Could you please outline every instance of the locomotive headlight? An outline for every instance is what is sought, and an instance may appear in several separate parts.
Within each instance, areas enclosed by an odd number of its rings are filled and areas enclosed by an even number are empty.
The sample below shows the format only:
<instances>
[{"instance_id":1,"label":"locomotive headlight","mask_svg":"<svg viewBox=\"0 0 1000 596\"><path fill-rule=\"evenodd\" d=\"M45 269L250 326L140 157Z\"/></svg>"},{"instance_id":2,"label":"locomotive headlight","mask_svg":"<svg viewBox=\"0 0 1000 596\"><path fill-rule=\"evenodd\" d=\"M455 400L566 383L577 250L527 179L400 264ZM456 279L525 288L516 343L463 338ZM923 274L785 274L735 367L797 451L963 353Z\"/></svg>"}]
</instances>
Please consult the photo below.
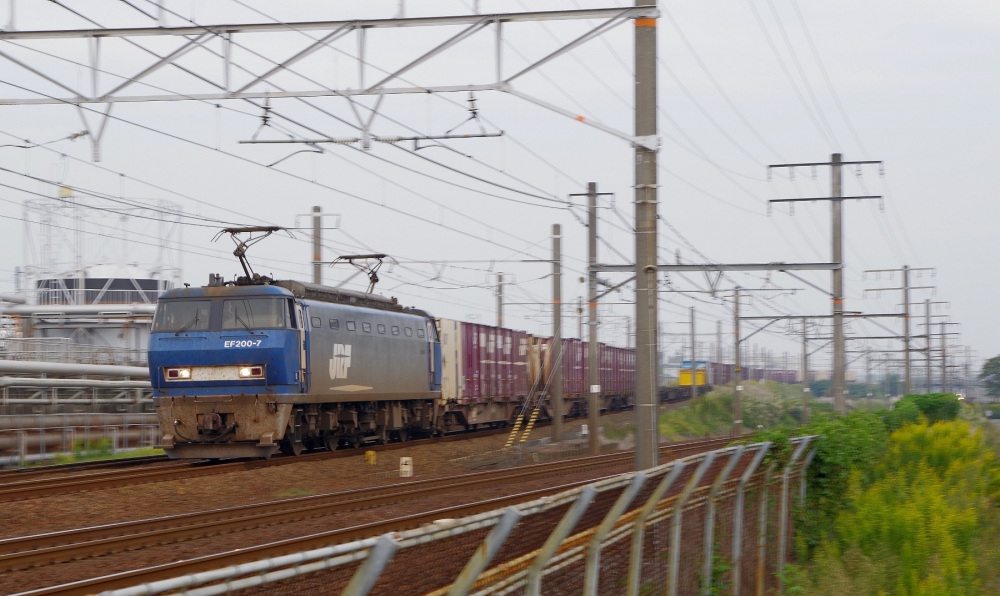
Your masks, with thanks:
<instances>
[{"instance_id":1,"label":"locomotive headlight","mask_svg":"<svg viewBox=\"0 0 1000 596\"><path fill-rule=\"evenodd\" d=\"M239 368L239 376L242 378L259 378L263 377L263 366L247 366Z\"/></svg>"},{"instance_id":2,"label":"locomotive headlight","mask_svg":"<svg viewBox=\"0 0 1000 596\"><path fill-rule=\"evenodd\" d=\"M169 368L165 370L165 378L169 381L174 381L191 380L191 368Z\"/></svg>"}]
</instances>

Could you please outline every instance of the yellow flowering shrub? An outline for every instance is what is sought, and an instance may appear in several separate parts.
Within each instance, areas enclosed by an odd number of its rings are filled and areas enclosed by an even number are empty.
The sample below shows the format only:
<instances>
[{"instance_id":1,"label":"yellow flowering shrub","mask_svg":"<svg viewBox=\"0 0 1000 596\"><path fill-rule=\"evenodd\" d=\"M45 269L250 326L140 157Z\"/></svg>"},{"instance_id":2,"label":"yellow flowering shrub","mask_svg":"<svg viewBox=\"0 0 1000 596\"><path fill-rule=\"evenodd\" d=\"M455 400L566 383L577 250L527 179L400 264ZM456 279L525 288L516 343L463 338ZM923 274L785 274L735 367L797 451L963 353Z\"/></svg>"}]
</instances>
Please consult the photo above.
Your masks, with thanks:
<instances>
[{"instance_id":1,"label":"yellow flowering shrub","mask_svg":"<svg viewBox=\"0 0 1000 596\"><path fill-rule=\"evenodd\" d=\"M802 590L807 593L825 594L848 589L853 596L887 594L904 596L984 594L982 572L996 573L979 565L986 555L979 546L984 533L994 534L997 530L993 509L1000 487L1000 469L996 455L979 432L962 420L929 424L924 422L905 425L891 435L888 448L873 476L866 480L855 473L848 491L848 507L837 516L832 536L817 550L813 566L812 589Z\"/></svg>"}]
</instances>

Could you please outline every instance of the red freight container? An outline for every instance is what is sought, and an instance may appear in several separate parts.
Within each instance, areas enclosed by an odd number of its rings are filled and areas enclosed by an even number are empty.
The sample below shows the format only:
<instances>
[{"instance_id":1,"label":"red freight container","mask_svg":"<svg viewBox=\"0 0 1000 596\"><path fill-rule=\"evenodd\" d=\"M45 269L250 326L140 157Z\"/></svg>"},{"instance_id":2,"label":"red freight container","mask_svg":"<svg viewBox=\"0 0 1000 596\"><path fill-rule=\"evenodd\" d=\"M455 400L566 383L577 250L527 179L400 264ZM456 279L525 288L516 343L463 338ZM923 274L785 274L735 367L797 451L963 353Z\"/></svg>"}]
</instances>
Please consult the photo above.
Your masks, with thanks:
<instances>
[{"instance_id":1,"label":"red freight container","mask_svg":"<svg viewBox=\"0 0 1000 596\"><path fill-rule=\"evenodd\" d=\"M461 358L464 386L460 400L466 403L496 400L505 401L516 399L528 394L527 336L524 332L484 325L462 322L461 327Z\"/></svg>"},{"instance_id":2,"label":"red freight container","mask_svg":"<svg viewBox=\"0 0 1000 596\"><path fill-rule=\"evenodd\" d=\"M634 372L634 350L609 346L601 344L599 348L599 362L601 394L620 396L633 393L635 385ZM562 361L564 393L566 397L584 397L588 392L588 343L572 338L563 339L563 352ZM544 385L551 382L552 363L547 359L551 345L551 338L542 339L545 377L542 381Z\"/></svg>"}]
</instances>

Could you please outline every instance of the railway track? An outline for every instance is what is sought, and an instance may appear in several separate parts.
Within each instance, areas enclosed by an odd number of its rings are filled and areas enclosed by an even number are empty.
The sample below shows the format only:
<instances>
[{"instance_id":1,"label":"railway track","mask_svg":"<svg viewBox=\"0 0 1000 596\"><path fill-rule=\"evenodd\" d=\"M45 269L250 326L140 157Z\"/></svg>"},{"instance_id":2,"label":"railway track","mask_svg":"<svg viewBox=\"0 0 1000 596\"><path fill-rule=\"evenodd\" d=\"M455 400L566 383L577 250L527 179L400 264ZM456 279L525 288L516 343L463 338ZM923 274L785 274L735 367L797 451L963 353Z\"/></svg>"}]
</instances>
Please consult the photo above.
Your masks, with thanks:
<instances>
[{"instance_id":1,"label":"railway track","mask_svg":"<svg viewBox=\"0 0 1000 596\"><path fill-rule=\"evenodd\" d=\"M19 569L161 544L365 508L452 492L527 481L542 477L568 474L629 464L634 456L632 451L489 472L484 472L242 506L4 540L0 541L0 570ZM341 529L270 543L33 591L24 594L87 594L289 553L411 527L445 517L459 517L525 501L596 481L592 478L583 481ZM732 440L727 437L662 446L661 451L665 459L674 459L724 446Z\"/></svg>"},{"instance_id":2,"label":"railway track","mask_svg":"<svg viewBox=\"0 0 1000 596\"><path fill-rule=\"evenodd\" d=\"M296 456L282 456L264 460L245 460L215 462L207 460L170 460L153 468L100 470L71 476L47 476L43 478L21 477L14 475L12 480L4 481L0 476L0 503L63 494L113 488L124 486L259 469L282 465L356 456L360 451L356 449L332 451L322 451ZM389 451L420 445L463 440L506 433L508 429L501 428L448 434L442 437L375 445L365 445L364 450Z\"/></svg>"},{"instance_id":3,"label":"railway track","mask_svg":"<svg viewBox=\"0 0 1000 596\"><path fill-rule=\"evenodd\" d=\"M133 467L169 461L166 455L156 456L124 457L119 459L90 461L59 464L51 464L21 468L0 469L0 482L5 482L9 479L16 478L24 478L49 474L61 474L80 471L110 469L117 469Z\"/></svg>"},{"instance_id":4,"label":"railway track","mask_svg":"<svg viewBox=\"0 0 1000 596\"><path fill-rule=\"evenodd\" d=\"M0 470L0 503L148 483L190 478L215 474L253 470L281 465L347 457L358 454L359 448L332 451L321 451L295 456L276 456L266 460L171 460L164 456L153 456L133 459L46 466L21 470ZM384 444L366 444L361 449L380 452L439 442L450 442L508 433L509 427L493 429L479 429L452 433L439 437ZM552 421L543 421L536 424L536 428L548 426Z\"/></svg>"}]
</instances>

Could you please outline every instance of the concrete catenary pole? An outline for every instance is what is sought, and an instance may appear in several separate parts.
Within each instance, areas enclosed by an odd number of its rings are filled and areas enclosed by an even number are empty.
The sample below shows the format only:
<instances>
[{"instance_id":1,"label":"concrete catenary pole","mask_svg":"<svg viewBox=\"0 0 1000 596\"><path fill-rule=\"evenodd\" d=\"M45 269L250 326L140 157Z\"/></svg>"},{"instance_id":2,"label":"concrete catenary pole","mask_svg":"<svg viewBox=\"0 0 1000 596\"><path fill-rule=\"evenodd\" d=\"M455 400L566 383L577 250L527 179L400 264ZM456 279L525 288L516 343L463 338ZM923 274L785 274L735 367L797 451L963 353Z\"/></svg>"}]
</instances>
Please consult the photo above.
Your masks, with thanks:
<instances>
[{"instance_id":1,"label":"concrete catenary pole","mask_svg":"<svg viewBox=\"0 0 1000 596\"><path fill-rule=\"evenodd\" d=\"M843 268L832 270L833 304L833 371L832 390L834 398L835 410L840 413L846 413L845 384L846 353L843 320L844 305ZM838 199L842 196L842 154L834 153L831 159L831 187L833 200L831 201L832 241L832 262L843 265L843 239L842 200Z\"/></svg>"},{"instance_id":2,"label":"concrete catenary pole","mask_svg":"<svg viewBox=\"0 0 1000 596\"><path fill-rule=\"evenodd\" d=\"M503 316L503 306L504 302L503 295L503 274L497 274L497 327L503 327L504 323Z\"/></svg>"},{"instance_id":3,"label":"concrete catenary pole","mask_svg":"<svg viewBox=\"0 0 1000 596\"><path fill-rule=\"evenodd\" d=\"M806 318L802 318L802 366L803 400L802 404L803 412L802 416L804 424L808 423L809 415L809 399L811 390L809 385L808 348L808 322Z\"/></svg>"},{"instance_id":4,"label":"concrete catenary pole","mask_svg":"<svg viewBox=\"0 0 1000 596\"><path fill-rule=\"evenodd\" d=\"M322 248L321 244L322 218L320 206L314 206L313 211L313 284L322 284Z\"/></svg>"},{"instance_id":5,"label":"concrete catenary pole","mask_svg":"<svg viewBox=\"0 0 1000 596\"><path fill-rule=\"evenodd\" d=\"M553 411L552 438L555 442L562 441L563 423L562 416L564 411L563 398L563 379L561 361L562 345L561 288L561 224L554 224L552 228L552 247L553 309L552 313L553 321L553 337L551 347L551 352L548 357L552 367L551 371L551 403Z\"/></svg>"},{"instance_id":6,"label":"concrete catenary pole","mask_svg":"<svg viewBox=\"0 0 1000 596\"><path fill-rule=\"evenodd\" d=\"M866 377L865 384L865 397L871 397L871 352L869 349L865 354Z\"/></svg>"},{"instance_id":7,"label":"concrete catenary pole","mask_svg":"<svg viewBox=\"0 0 1000 596\"><path fill-rule=\"evenodd\" d=\"M942 322L940 325L941 339L940 343L941 359L941 393L948 393L947 378L947 368L946 337L946 323Z\"/></svg>"},{"instance_id":8,"label":"concrete catenary pole","mask_svg":"<svg viewBox=\"0 0 1000 596\"><path fill-rule=\"evenodd\" d=\"M658 462L657 387L658 383L657 330L657 258L658 252L657 229L657 150L640 146L635 146L635 208L636 358L636 468L641 470L655 466ZM637 18L635 22L634 62L635 118L635 136L640 139L655 139L657 135L657 47L656 18ZM656 0L635 0L635 6L656 6Z\"/></svg>"},{"instance_id":9,"label":"concrete catenary pole","mask_svg":"<svg viewBox=\"0 0 1000 596\"><path fill-rule=\"evenodd\" d=\"M925 328L926 338L925 365L926 387L926 393L932 393L932 388L931 363L932 333L930 319L931 299L925 299Z\"/></svg>"},{"instance_id":10,"label":"concrete catenary pole","mask_svg":"<svg viewBox=\"0 0 1000 596\"><path fill-rule=\"evenodd\" d=\"M902 268L903 284L903 295L904 315L903 319L904 325L904 355L905 377L905 394L910 394L912 391L911 366L911 352L910 337L911 333L910 324L910 296L909 267L904 264Z\"/></svg>"},{"instance_id":11,"label":"concrete catenary pole","mask_svg":"<svg viewBox=\"0 0 1000 596\"><path fill-rule=\"evenodd\" d=\"M697 370L697 355L696 332L696 324L695 320L696 314L694 306L690 307L690 329L691 351L691 392L692 398L696 398L698 395Z\"/></svg>"},{"instance_id":12,"label":"concrete catenary pole","mask_svg":"<svg viewBox=\"0 0 1000 596\"><path fill-rule=\"evenodd\" d=\"M719 379L715 377L720 369L723 357L722 354L722 344L721 340L722 326L722 321L717 319L716 340L716 364L712 367L713 371L712 376L711 383L715 384L719 384Z\"/></svg>"},{"instance_id":13,"label":"concrete catenary pole","mask_svg":"<svg viewBox=\"0 0 1000 596\"><path fill-rule=\"evenodd\" d=\"M597 273L594 268L597 264L597 184L592 182L588 184L588 322L589 329L587 349L588 421L589 430L588 437L589 450L592 455L598 455L600 451L600 437L599 433L600 415L600 373L597 312Z\"/></svg>"},{"instance_id":14,"label":"concrete catenary pole","mask_svg":"<svg viewBox=\"0 0 1000 596\"><path fill-rule=\"evenodd\" d=\"M738 436L742 435L742 397L743 392L742 379L741 345L740 326L740 288L736 287L734 297L734 377L735 393L733 419L733 432L734 436Z\"/></svg>"}]
</instances>

